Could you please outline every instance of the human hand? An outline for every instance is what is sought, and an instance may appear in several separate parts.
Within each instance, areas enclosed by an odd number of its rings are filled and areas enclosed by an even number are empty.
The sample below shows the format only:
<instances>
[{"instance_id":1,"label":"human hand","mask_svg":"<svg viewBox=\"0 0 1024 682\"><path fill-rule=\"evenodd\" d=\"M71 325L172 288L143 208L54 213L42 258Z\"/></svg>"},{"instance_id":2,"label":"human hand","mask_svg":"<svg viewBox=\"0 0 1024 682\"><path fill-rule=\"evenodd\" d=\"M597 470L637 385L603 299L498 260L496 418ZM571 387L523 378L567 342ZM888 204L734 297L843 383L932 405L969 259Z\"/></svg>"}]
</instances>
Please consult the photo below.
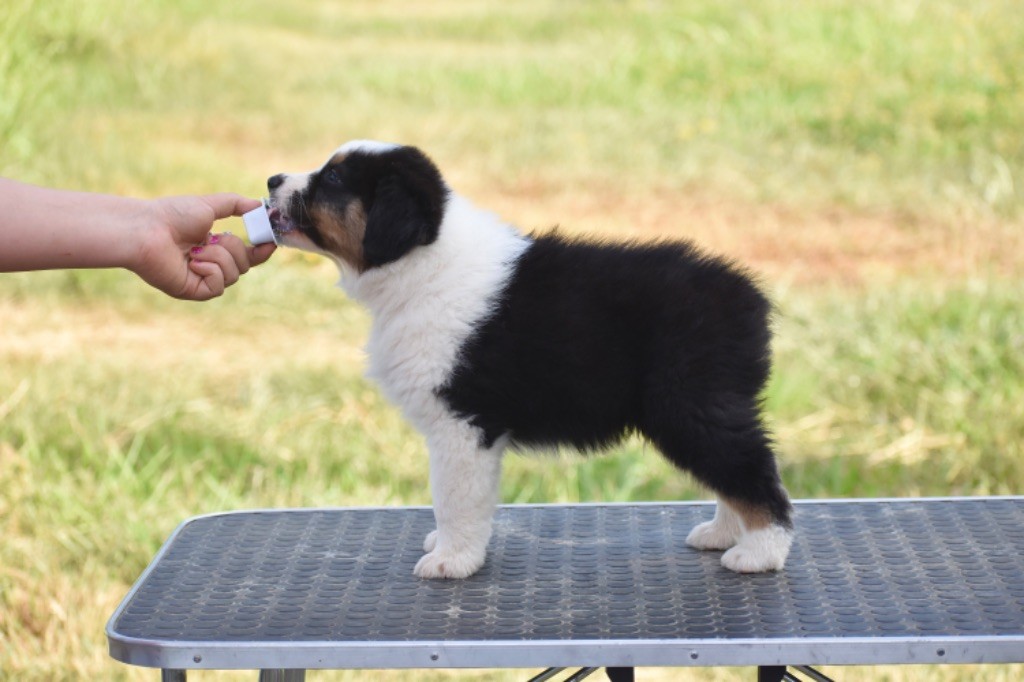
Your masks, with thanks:
<instances>
[{"instance_id":1,"label":"human hand","mask_svg":"<svg viewBox=\"0 0 1024 682\"><path fill-rule=\"evenodd\" d=\"M260 205L260 201L229 193L201 196L183 196L160 198L145 202L148 216L141 231L135 261L128 267L149 284L175 298L200 301L219 296L251 267L265 262L277 248L273 243L247 247L241 239L229 233L210 235L215 220L239 215Z\"/></svg>"}]
</instances>

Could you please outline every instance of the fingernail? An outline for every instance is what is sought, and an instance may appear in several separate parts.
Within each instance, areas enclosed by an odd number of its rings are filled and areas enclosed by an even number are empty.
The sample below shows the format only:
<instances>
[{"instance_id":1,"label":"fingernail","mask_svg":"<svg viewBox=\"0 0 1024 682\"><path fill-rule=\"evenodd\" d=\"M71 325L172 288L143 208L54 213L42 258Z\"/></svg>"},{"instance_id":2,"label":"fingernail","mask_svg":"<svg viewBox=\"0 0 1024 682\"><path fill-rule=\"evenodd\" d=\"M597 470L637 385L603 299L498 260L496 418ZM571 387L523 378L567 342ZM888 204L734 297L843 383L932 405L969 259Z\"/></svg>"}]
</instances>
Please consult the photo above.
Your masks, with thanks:
<instances>
[{"instance_id":1,"label":"fingernail","mask_svg":"<svg viewBox=\"0 0 1024 682\"><path fill-rule=\"evenodd\" d=\"M221 238L217 235L215 234L210 236L208 240L210 244L215 244L219 243L220 239Z\"/></svg>"},{"instance_id":2,"label":"fingernail","mask_svg":"<svg viewBox=\"0 0 1024 682\"><path fill-rule=\"evenodd\" d=\"M202 247L196 246L198 247L192 247L190 251L193 256L200 254L203 250Z\"/></svg>"}]
</instances>

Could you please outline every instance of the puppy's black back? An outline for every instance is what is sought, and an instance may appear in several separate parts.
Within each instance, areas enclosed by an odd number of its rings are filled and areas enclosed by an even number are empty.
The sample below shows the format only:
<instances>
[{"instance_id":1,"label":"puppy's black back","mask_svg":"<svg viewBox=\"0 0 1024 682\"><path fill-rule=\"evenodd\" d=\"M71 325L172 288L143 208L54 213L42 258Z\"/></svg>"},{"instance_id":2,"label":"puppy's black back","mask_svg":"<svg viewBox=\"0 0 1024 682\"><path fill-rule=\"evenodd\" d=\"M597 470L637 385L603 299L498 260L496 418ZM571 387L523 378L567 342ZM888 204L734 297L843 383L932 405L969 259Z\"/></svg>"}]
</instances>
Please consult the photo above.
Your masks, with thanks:
<instances>
[{"instance_id":1,"label":"puppy's black back","mask_svg":"<svg viewBox=\"0 0 1024 682\"><path fill-rule=\"evenodd\" d=\"M645 403L651 390L672 391L674 400L699 400L710 392L739 395L755 401L765 382L769 366L768 302L747 277L723 261L705 256L686 243L631 245L591 243L548 234L537 238L523 255L492 316L466 341L453 374L440 392L451 408L481 427L488 445L505 433L522 445L566 444L585 450L606 446L633 429L645 430Z\"/></svg>"}]
</instances>

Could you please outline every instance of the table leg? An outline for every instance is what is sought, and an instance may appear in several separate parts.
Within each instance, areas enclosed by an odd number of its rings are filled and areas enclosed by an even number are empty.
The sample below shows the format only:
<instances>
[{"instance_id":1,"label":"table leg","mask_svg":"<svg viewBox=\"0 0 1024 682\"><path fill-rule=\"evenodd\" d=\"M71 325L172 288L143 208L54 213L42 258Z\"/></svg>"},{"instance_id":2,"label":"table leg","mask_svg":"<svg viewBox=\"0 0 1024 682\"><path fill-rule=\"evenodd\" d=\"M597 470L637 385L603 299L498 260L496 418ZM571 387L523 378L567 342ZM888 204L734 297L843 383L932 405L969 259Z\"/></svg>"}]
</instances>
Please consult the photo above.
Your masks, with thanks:
<instances>
[{"instance_id":1,"label":"table leg","mask_svg":"<svg viewBox=\"0 0 1024 682\"><path fill-rule=\"evenodd\" d=\"M757 678L758 682L781 682L786 678L787 672L787 666L759 666Z\"/></svg>"},{"instance_id":2,"label":"table leg","mask_svg":"<svg viewBox=\"0 0 1024 682\"><path fill-rule=\"evenodd\" d=\"M161 682L187 682L187 674L185 670L169 669L161 669Z\"/></svg>"}]
</instances>

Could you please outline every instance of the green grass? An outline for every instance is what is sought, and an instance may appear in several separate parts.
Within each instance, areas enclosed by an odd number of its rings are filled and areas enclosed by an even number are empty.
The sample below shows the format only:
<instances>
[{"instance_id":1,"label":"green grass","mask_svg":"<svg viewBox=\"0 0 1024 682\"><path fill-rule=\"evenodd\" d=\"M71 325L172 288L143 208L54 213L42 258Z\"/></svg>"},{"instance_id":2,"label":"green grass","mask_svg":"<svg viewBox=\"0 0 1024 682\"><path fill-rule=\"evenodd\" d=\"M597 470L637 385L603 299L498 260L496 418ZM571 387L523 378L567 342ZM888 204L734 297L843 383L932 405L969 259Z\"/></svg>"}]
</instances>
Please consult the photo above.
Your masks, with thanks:
<instances>
[{"instance_id":1,"label":"green grass","mask_svg":"<svg viewBox=\"0 0 1024 682\"><path fill-rule=\"evenodd\" d=\"M776 374L768 394L768 410L775 418L781 447L792 459L786 478L798 495L816 496L816 486L840 496L1019 494L1024 475L1024 322L1015 285L976 281L955 287L913 284L867 293L853 300L848 294L816 296L808 300L783 301Z\"/></svg>"},{"instance_id":2,"label":"green grass","mask_svg":"<svg viewBox=\"0 0 1024 682\"><path fill-rule=\"evenodd\" d=\"M396 3L243 2L68 3L11 0L0 13L6 56L0 63L2 91L15 93L0 111L0 128L14 152L0 159L0 171L108 191L111 184L142 193L229 184L256 193L274 163L313 165L343 140L363 134L418 143L470 176L514 186L522 182L660 185L670 188L707 188L736 197L824 207L886 208L934 217L954 213L1020 215L1023 155L1024 89L1018 67L1024 34L1013 0L968 3L812 2L640 2Z\"/></svg>"},{"instance_id":3,"label":"green grass","mask_svg":"<svg viewBox=\"0 0 1024 682\"><path fill-rule=\"evenodd\" d=\"M322 505L429 503L424 444L362 377L358 347L365 336L366 317L330 286L329 270L295 263L257 270L223 299L200 307L174 303L131 284L127 275L71 278L65 273L10 277L4 362L19 369L0 378L3 424L0 452L2 532L0 586L6 613L7 662L20 679L45 679L84 672L127 673L104 657L100 626L109 609L177 522L188 516L222 509ZM776 368L766 405L777 432L785 481L795 497L1018 494L1024 477L1024 368L1021 350L1024 319L1011 286L988 283L955 288L910 286L852 297L841 289L826 295L780 292ZM652 449L634 440L603 459L508 457L502 497L507 502L690 499L701 495L691 481L665 464ZM51 595L71 614L75 643L50 641L65 632ZM301 308L287 305L294 297L317 304ZM75 655L54 658L48 645ZM35 283L32 298L23 291L27 281Z\"/></svg>"},{"instance_id":4,"label":"green grass","mask_svg":"<svg viewBox=\"0 0 1024 682\"><path fill-rule=\"evenodd\" d=\"M763 275L777 302L775 371L765 400L788 486L795 497L1009 494L1024 492L1024 314L1018 301L1024 267L1024 86L1024 27L1015 2L539 2L167 2L7 0L0 10L0 175L57 186L140 195L235 190L259 197L270 173L314 166L345 138L368 137L414 142L432 154L455 186L530 229L560 222L568 229L651 237L693 236L742 258ZM154 675L112 662L101 629L111 610L172 528L190 515L231 508L429 503L424 443L362 376L367 315L335 289L332 266L297 254L280 254L216 301L200 305L171 301L121 271L32 273L0 276L0 680L149 679ZM691 499L703 493L636 439L601 459L508 457L502 492L506 502ZM841 679L949 680L1021 678L1021 666L868 668L836 672ZM710 679L745 679L751 671L722 670ZM646 671L651 677L701 679L691 673ZM198 679L247 679L211 673Z\"/></svg>"}]
</instances>

